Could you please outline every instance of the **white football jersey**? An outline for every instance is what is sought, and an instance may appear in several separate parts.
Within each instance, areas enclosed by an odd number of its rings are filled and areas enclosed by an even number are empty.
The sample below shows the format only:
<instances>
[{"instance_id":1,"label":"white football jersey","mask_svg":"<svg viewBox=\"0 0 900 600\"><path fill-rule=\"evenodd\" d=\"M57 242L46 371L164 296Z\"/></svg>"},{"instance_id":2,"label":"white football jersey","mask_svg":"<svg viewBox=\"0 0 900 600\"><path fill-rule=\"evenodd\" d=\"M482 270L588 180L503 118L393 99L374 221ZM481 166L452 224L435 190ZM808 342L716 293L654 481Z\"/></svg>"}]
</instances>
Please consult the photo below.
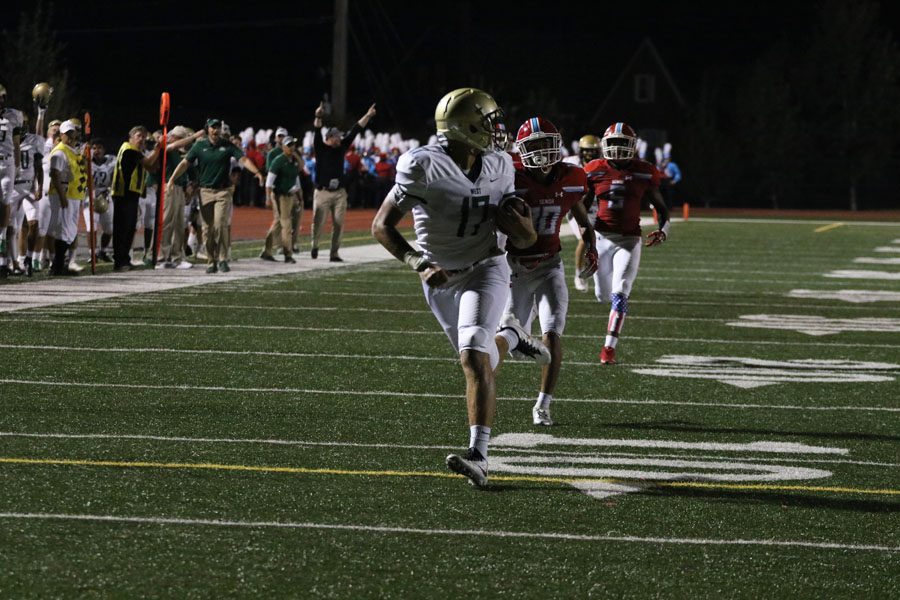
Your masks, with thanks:
<instances>
[{"instance_id":1,"label":"white football jersey","mask_svg":"<svg viewBox=\"0 0 900 600\"><path fill-rule=\"evenodd\" d=\"M574 165L580 167L584 166L582 163L581 158L578 154L574 154L563 158L563 162Z\"/></svg>"},{"instance_id":2,"label":"white football jersey","mask_svg":"<svg viewBox=\"0 0 900 600\"><path fill-rule=\"evenodd\" d=\"M32 183L35 177L35 160L41 160L44 152L45 142L44 138L32 133L27 133L22 138L20 144L20 173L16 180L17 183Z\"/></svg>"},{"instance_id":3,"label":"white football jersey","mask_svg":"<svg viewBox=\"0 0 900 600\"><path fill-rule=\"evenodd\" d=\"M13 136L14 130L23 128L23 115L21 111L9 108L0 109L0 160L9 160L13 159L14 147Z\"/></svg>"},{"instance_id":4,"label":"white football jersey","mask_svg":"<svg viewBox=\"0 0 900 600\"><path fill-rule=\"evenodd\" d=\"M91 165L93 185L95 195L107 192L110 188L112 177L116 164L116 157L112 155L105 155L100 164L92 160Z\"/></svg>"},{"instance_id":5,"label":"white football jersey","mask_svg":"<svg viewBox=\"0 0 900 600\"><path fill-rule=\"evenodd\" d=\"M59 181L64 189L67 187L72 175L66 155L62 150L54 150L50 156L50 170L57 170L59 174ZM55 188L49 188L49 194L53 196L57 196ZM49 182L51 178L49 170L45 175L45 181Z\"/></svg>"},{"instance_id":6,"label":"white football jersey","mask_svg":"<svg viewBox=\"0 0 900 600\"><path fill-rule=\"evenodd\" d=\"M398 208L405 212L412 210L417 241L427 259L446 269L461 269L492 254L497 248L494 214L503 197L514 195L514 170L511 158L507 153L487 151L473 167L471 180L451 158L441 145L426 145L402 154L397 165L396 183L389 196Z\"/></svg>"}]
</instances>

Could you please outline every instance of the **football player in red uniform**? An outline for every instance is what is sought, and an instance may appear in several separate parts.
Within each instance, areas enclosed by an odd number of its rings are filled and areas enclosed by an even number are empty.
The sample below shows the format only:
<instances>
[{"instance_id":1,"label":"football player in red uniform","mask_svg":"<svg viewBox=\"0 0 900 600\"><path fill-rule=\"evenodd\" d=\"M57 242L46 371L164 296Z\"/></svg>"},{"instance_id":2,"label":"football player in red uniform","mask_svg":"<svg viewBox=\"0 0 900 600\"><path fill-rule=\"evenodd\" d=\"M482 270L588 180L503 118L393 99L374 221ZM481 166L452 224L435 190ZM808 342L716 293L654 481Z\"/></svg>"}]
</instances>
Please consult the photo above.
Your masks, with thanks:
<instances>
[{"instance_id":1,"label":"football player in red uniform","mask_svg":"<svg viewBox=\"0 0 900 600\"><path fill-rule=\"evenodd\" d=\"M518 129L515 145L521 161L515 175L515 194L529 206L538 240L526 248L518 248L508 243L506 247L511 274L511 290L501 327L513 320L523 323L526 331L530 331L536 306L544 342L550 352L551 362L542 369L540 393L532 411L533 424L547 426L552 425L549 407L558 378L562 355L560 338L563 333L568 306L568 291L561 259L560 226L570 209L584 232L588 267L586 277L596 269L597 259L594 235L582 200L587 192L586 175L581 167L561 162L561 137L556 127L548 120L541 117L532 117Z\"/></svg>"},{"instance_id":2,"label":"football player in red uniform","mask_svg":"<svg viewBox=\"0 0 900 600\"><path fill-rule=\"evenodd\" d=\"M606 337L600 355L600 363L605 364L616 364L616 346L628 308L628 301L639 266L641 250L640 212L644 204L652 204L658 214L658 229L647 235L646 246L655 246L667 240L669 228L669 215L667 207L659 191L661 173L651 164L634 156L638 138L633 129L625 123L618 122L608 127L601 140L601 157L585 165L589 188L588 194L598 200L598 212L594 227L597 234L598 267L594 277L596 298L600 303L609 298L611 306Z\"/></svg>"},{"instance_id":3,"label":"football player in red uniform","mask_svg":"<svg viewBox=\"0 0 900 600\"><path fill-rule=\"evenodd\" d=\"M575 262L576 272L574 276L574 287L581 292L588 292L588 280L578 275L584 269L583 260L585 253L585 247L582 240L583 230L575 220L574 216L570 213L567 218L570 229L573 235L578 241L575 251ZM583 167L600 156L600 139L594 135L588 134L581 137L578 142L578 154L563 159L568 163ZM597 207L596 202L591 202L587 210L589 220L592 228L596 219Z\"/></svg>"}]
</instances>

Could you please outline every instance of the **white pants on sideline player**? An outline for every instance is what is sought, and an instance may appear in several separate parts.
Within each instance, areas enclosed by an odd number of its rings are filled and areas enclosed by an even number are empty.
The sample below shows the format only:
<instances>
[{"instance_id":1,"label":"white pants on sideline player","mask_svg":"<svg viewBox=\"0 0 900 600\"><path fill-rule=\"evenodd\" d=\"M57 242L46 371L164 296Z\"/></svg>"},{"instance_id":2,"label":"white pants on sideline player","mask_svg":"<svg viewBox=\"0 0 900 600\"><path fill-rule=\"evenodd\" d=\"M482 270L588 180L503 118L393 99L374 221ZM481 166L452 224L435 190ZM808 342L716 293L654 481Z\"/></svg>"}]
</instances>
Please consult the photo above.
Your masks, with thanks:
<instances>
[{"instance_id":1,"label":"white pants on sideline player","mask_svg":"<svg viewBox=\"0 0 900 600\"><path fill-rule=\"evenodd\" d=\"M148 186L145 191L145 195L139 199L139 206L138 227L142 227L145 229L153 229L155 224L156 198L157 186Z\"/></svg>"},{"instance_id":2,"label":"white pants on sideline player","mask_svg":"<svg viewBox=\"0 0 900 600\"><path fill-rule=\"evenodd\" d=\"M13 227L14 231L18 231L22 228L23 217L26 217L28 210L28 205L32 205L33 193L33 182L23 181L15 184L10 211L10 223Z\"/></svg>"},{"instance_id":3,"label":"white pants on sideline player","mask_svg":"<svg viewBox=\"0 0 900 600\"><path fill-rule=\"evenodd\" d=\"M630 296L637 274L641 256L642 242L641 236L629 236L612 233L597 233L598 269L594 275L595 295L600 303L609 302L612 294L618 293Z\"/></svg>"},{"instance_id":4,"label":"white pants on sideline player","mask_svg":"<svg viewBox=\"0 0 900 600\"><path fill-rule=\"evenodd\" d=\"M507 301L510 276L505 256L501 255L482 260L469 271L453 277L441 288L432 288L423 282L423 288L426 301L456 351L475 350L489 354L491 369L496 368L500 358L495 341L495 335Z\"/></svg>"},{"instance_id":5,"label":"white pants on sideline player","mask_svg":"<svg viewBox=\"0 0 900 600\"><path fill-rule=\"evenodd\" d=\"M93 216L94 222L93 227L95 232L111 235L113 227L113 202L109 200L107 210L103 213L98 213L94 211ZM86 231L89 231L90 207L88 202L84 202L83 211L83 215Z\"/></svg>"},{"instance_id":6,"label":"white pants on sideline player","mask_svg":"<svg viewBox=\"0 0 900 600\"><path fill-rule=\"evenodd\" d=\"M511 273L511 285L509 298L504 313L514 315L522 325L526 332L531 332L535 304L537 308L537 314L543 335L553 332L562 337L565 326L569 300L562 260L559 254L541 263L530 271L508 255L508 259Z\"/></svg>"},{"instance_id":7,"label":"white pants on sideline player","mask_svg":"<svg viewBox=\"0 0 900 600\"><path fill-rule=\"evenodd\" d=\"M55 230L59 217L60 205L58 199L54 196L44 195L37 204L38 235L42 237L52 235L50 230Z\"/></svg>"},{"instance_id":8,"label":"white pants on sideline player","mask_svg":"<svg viewBox=\"0 0 900 600\"><path fill-rule=\"evenodd\" d=\"M49 202L43 198L36 202L32 196L29 196L23 199L23 208L25 219L29 222L36 221L40 223L42 219L46 221L49 217Z\"/></svg>"},{"instance_id":9,"label":"white pants on sideline player","mask_svg":"<svg viewBox=\"0 0 900 600\"><path fill-rule=\"evenodd\" d=\"M61 240L68 244L72 244L75 240L77 236L79 215L81 208L81 201L69 199L67 205L64 209L55 197L51 195L51 211L56 214L52 214L50 226L48 230L48 234L59 240Z\"/></svg>"},{"instance_id":10,"label":"white pants on sideline player","mask_svg":"<svg viewBox=\"0 0 900 600\"><path fill-rule=\"evenodd\" d=\"M0 158L0 196L0 202L6 205L10 205L13 199L15 187L15 165L12 156Z\"/></svg>"}]
</instances>

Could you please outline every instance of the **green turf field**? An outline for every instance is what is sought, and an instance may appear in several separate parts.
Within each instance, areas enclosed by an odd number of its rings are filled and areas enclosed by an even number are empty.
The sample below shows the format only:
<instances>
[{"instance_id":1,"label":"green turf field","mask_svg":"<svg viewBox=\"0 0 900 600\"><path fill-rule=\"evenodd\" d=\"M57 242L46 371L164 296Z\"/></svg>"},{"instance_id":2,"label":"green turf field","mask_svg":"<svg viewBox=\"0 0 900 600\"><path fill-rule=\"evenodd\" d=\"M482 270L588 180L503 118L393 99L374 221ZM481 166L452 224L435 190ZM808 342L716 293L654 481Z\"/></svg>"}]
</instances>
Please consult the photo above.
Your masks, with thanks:
<instances>
[{"instance_id":1,"label":"green turf field","mask_svg":"<svg viewBox=\"0 0 900 600\"><path fill-rule=\"evenodd\" d=\"M596 361L609 308L572 289L563 368L552 411L556 426L539 430L529 419L540 375L531 364L509 360L500 370L489 488L477 491L445 468L444 457L468 443L463 376L449 345L423 300L417 277L397 261L288 276L275 276L1 314L2 408L0 415L0 598L34 597L613 598L900 597L900 264L900 225L695 221L674 224L670 242L645 251L614 368ZM566 260L574 244L564 237Z\"/></svg>"}]
</instances>

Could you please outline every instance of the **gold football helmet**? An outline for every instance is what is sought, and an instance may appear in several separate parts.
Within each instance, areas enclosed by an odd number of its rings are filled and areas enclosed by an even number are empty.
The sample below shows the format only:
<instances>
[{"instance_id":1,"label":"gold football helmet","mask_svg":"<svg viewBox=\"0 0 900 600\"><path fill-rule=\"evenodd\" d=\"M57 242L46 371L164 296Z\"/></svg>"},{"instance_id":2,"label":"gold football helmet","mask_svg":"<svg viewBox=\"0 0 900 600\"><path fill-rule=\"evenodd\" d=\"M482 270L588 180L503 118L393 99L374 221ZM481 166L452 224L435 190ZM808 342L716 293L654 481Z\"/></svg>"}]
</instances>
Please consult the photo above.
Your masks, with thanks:
<instances>
[{"instance_id":1,"label":"gold football helmet","mask_svg":"<svg viewBox=\"0 0 900 600\"><path fill-rule=\"evenodd\" d=\"M46 82L40 82L33 87L32 94L33 100L39 108L47 108L51 96L53 92L53 88Z\"/></svg>"},{"instance_id":2,"label":"gold football helmet","mask_svg":"<svg viewBox=\"0 0 900 600\"><path fill-rule=\"evenodd\" d=\"M99 214L103 214L106 213L109 207L109 197L108 193L102 193L97 195L94 199L94 211Z\"/></svg>"},{"instance_id":3,"label":"gold football helmet","mask_svg":"<svg viewBox=\"0 0 900 600\"><path fill-rule=\"evenodd\" d=\"M439 138L458 142L478 151L484 151L491 148L497 125L504 116L503 110L499 107L493 97L484 91L473 88L460 88L446 94L439 102L435 111L436 130Z\"/></svg>"},{"instance_id":4,"label":"gold football helmet","mask_svg":"<svg viewBox=\"0 0 900 600\"><path fill-rule=\"evenodd\" d=\"M583 164L586 164L592 160L599 158L600 154L600 139L594 135L589 134L581 137L578 142L578 150Z\"/></svg>"}]
</instances>

